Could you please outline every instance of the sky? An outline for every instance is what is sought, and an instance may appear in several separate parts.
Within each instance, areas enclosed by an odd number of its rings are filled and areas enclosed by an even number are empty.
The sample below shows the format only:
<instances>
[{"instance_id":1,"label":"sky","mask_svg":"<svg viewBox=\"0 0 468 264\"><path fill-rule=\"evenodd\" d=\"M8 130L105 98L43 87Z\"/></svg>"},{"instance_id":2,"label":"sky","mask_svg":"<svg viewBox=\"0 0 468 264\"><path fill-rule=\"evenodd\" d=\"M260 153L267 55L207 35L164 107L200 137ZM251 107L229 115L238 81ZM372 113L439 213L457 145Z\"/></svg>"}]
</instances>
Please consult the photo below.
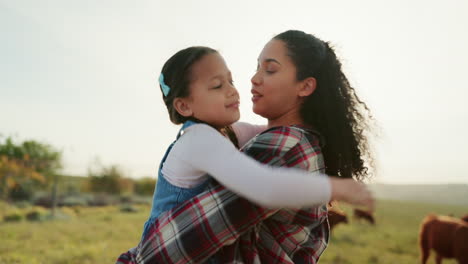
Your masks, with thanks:
<instances>
[{"instance_id":1,"label":"sky","mask_svg":"<svg viewBox=\"0 0 468 264\"><path fill-rule=\"evenodd\" d=\"M373 182L402 184L419 183L468 183L467 162L468 109L465 105L468 91L465 78L468 67L468 2L463 0L434 1L430 0L394 1L367 0L359 1L226 1L204 0L195 1L53 0L0 0L0 139L11 136L17 141L32 139L48 143L63 152L63 173L85 176L88 168L98 160L105 166L117 164L129 177L156 177L159 163L168 145L174 140L179 127L170 123L157 81L163 63L177 51L189 46L202 45L217 49L225 59L241 96L241 120L253 123L267 123L251 111L250 79L256 68L257 58L264 45L275 35L289 29L303 30L333 44L343 64L344 70L361 99L368 105L379 125L378 136L372 139L377 166Z\"/></svg>"}]
</instances>

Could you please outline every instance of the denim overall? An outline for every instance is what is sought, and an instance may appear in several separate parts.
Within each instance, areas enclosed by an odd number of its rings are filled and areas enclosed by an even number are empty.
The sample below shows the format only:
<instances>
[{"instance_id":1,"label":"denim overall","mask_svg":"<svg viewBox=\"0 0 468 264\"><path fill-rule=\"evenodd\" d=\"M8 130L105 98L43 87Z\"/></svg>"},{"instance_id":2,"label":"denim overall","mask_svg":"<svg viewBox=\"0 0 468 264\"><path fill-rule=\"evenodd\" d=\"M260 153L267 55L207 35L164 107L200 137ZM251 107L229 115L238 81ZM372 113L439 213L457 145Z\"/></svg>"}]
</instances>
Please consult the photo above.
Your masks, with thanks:
<instances>
[{"instance_id":1,"label":"denim overall","mask_svg":"<svg viewBox=\"0 0 468 264\"><path fill-rule=\"evenodd\" d=\"M159 216L162 213L169 210L199 194L205 190L208 185L210 178L193 188L186 188L175 186L168 182L163 176L162 171L163 164L176 141L178 140L184 130L192 125L197 124L192 121L186 121L183 125L178 134L176 139L168 148L160 164L158 174L158 179L155 192L153 197L151 213L147 222L145 223L142 238L144 238L150 227Z\"/></svg>"}]
</instances>

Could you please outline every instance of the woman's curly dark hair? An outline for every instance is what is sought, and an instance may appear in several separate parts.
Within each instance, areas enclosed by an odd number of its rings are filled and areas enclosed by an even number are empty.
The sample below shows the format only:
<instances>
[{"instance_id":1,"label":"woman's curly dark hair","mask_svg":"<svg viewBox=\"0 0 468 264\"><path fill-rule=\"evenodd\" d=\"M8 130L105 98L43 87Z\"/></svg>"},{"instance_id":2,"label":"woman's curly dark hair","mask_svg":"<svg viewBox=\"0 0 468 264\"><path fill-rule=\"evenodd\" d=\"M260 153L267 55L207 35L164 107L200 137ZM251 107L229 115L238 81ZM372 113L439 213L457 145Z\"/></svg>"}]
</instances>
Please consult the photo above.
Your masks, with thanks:
<instances>
[{"instance_id":1,"label":"woman's curly dark hair","mask_svg":"<svg viewBox=\"0 0 468 264\"><path fill-rule=\"evenodd\" d=\"M370 123L373 119L369 109L359 98L342 70L342 66L331 45L310 34L295 30L289 30L274 37L273 39L283 41L288 51L288 55L296 66L298 81L311 77L315 77L317 84L316 90L303 101L300 112L304 122L318 130L323 137L325 143L322 148L327 174L347 178L353 177L358 180L362 180L371 176L369 169L374 163L372 157L367 134L371 129Z\"/></svg>"}]
</instances>

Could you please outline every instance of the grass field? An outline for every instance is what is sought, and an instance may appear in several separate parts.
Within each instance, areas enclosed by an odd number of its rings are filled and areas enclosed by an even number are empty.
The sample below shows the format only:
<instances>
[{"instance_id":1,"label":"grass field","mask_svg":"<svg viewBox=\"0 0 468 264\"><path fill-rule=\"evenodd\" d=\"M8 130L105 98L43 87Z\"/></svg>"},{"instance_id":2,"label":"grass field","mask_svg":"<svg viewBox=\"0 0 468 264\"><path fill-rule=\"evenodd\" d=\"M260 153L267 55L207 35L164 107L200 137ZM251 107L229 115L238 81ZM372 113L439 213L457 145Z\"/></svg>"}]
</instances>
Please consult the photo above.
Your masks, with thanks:
<instances>
[{"instance_id":1,"label":"grass field","mask_svg":"<svg viewBox=\"0 0 468 264\"><path fill-rule=\"evenodd\" d=\"M125 213L120 211L118 207L88 208L81 208L70 213L69 219L35 222L29 222L24 220L20 222L0 222L0 263L53 263L113 263L118 255L137 244L143 224L148 214L149 206L142 206L137 213ZM468 208L461 206L452 206L394 201L379 201L376 213L376 226L371 226L364 222L359 222L351 218L348 225L339 225L335 228L328 248L322 256L320 263L338 264L353 263L418 263L419 254L417 244L417 238L420 220L428 213L451 214L458 216L468 213ZM444 264L457 262L445 260ZM429 263L435 263L432 255ZM349 212L349 208L342 209Z\"/></svg>"},{"instance_id":2,"label":"grass field","mask_svg":"<svg viewBox=\"0 0 468 264\"><path fill-rule=\"evenodd\" d=\"M419 263L419 258L418 235L420 223L423 217L429 213L446 214L444 215L452 214L455 216L461 216L468 213L468 207L456 206L449 206L437 204L430 204L396 201L379 201L376 213L376 225L372 226L366 223L355 220L351 218L348 225L338 225L333 231L332 238L329 246L323 255L321 263L339 264L352 263L375 263L384 264L397 263L406 264ZM444 260L444 264L457 263L453 260ZM428 263L435 263L433 252Z\"/></svg>"}]
</instances>

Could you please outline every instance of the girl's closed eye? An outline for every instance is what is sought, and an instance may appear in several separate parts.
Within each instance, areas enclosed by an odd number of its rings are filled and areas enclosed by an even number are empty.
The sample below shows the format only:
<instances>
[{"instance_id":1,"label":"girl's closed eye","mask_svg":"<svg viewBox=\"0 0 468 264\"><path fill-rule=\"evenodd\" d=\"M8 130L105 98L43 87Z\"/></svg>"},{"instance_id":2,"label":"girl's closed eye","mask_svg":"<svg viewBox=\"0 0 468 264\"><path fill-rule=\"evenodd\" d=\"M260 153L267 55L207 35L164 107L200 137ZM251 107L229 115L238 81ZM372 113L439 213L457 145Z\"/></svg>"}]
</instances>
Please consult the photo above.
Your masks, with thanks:
<instances>
[{"instance_id":1,"label":"girl's closed eye","mask_svg":"<svg viewBox=\"0 0 468 264\"><path fill-rule=\"evenodd\" d=\"M220 83L215 85L210 89L218 89L222 88L222 85L224 84Z\"/></svg>"}]
</instances>

